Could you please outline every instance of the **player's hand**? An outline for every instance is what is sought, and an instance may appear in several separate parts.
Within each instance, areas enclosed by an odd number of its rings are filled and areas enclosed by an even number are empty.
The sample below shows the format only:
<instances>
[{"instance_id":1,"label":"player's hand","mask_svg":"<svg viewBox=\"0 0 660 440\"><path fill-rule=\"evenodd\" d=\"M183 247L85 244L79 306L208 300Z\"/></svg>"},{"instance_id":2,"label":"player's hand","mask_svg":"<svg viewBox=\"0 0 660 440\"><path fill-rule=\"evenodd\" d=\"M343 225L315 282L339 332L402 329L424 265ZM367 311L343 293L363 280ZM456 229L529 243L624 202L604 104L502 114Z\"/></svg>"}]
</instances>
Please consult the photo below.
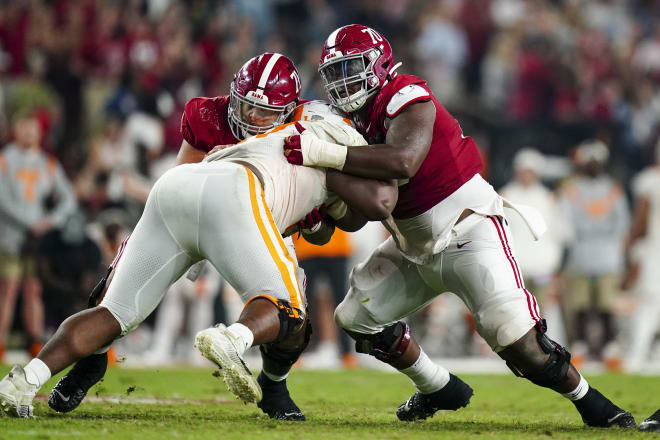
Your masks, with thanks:
<instances>
[{"instance_id":1,"label":"player's hand","mask_svg":"<svg viewBox=\"0 0 660 440\"><path fill-rule=\"evenodd\" d=\"M313 167L322 167L336 169L342 171L347 157L347 146L332 143L318 138L309 132L303 133L305 129L300 123L296 122L295 126L300 134L287 137L284 141L284 154L288 162L295 165L301 165Z\"/></svg>"},{"instance_id":2,"label":"player's hand","mask_svg":"<svg viewBox=\"0 0 660 440\"><path fill-rule=\"evenodd\" d=\"M227 144L223 145L218 145L216 146L205 155L208 156L212 155L212 154L230 147L234 146L236 144Z\"/></svg>"},{"instance_id":3,"label":"player's hand","mask_svg":"<svg viewBox=\"0 0 660 440\"><path fill-rule=\"evenodd\" d=\"M302 146L300 134L296 135L288 136L284 141L284 154L286 157L288 162L295 165L303 165L303 159ZM298 132L301 133L306 130L300 123L296 122L295 126Z\"/></svg>"},{"instance_id":4,"label":"player's hand","mask_svg":"<svg viewBox=\"0 0 660 440\"><path fill-rule=\"evenodd\" d=\"M317 208L315 208L304 217L298 224L301 231L306 234L312 234L318 231L321 227L323 223L324 218L326 214L326 207L324 203Z\"/></svg>"}]
</instances>

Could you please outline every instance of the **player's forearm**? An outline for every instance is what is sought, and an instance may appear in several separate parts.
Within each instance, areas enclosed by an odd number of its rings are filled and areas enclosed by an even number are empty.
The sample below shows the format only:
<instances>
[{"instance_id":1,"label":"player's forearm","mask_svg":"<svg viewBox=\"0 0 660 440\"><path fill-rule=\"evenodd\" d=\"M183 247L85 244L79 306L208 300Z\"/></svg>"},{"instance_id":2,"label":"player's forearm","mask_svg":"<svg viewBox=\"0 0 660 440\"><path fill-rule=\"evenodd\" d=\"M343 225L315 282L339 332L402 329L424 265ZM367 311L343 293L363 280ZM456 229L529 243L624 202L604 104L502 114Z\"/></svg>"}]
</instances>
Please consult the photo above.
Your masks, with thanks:
<instances>
[{"instance_id":1,"label":"player's forearm","mask_svg":"<svg viewBox=\"0 0 660 440\"><path fill-rule=\"evenodd\" d=\"M379 221L385 219L390 215L396 204L398 196L398 189L394 181L387 181L370 179L346 174L333 170L327 170L326 182L328 190L334 193L338 196L355 211L370 221Z\"/></svg>"},{"instance_id":2,"label":"player's forearm","mask_svg":"<svg viewBox=\"0 0 660 440\"><path fill-rule=\"evenodd\" d=\"M375 144L375 145L352 147L348 148L346 160L342 172L353 175L367 178L384 180L397 179L407 179L413 176L419 167L415 163L414 158L408 154L406 150L385 144Z\"/></svg>"},{"instance_id":3,"label":"player's forearm","mask_svg":"<svg viewBox=\"0 0 660 440\"><path fill-rule=\"evenodd\" d=\"M365 217L349 207L346 212L345 216L340 219L335 221L336 227L346 232L354 232L360 230L368 221Z\"/></svg>"},{"instance_id":4,"label":"player's forearm","mask_svg":"<svg viewBox=\"0 0 660 440\"><path fill-rule=\"evenodd\" d=\"M179 165L187 163L196 163L201 162L204 158L206 154L205 152L194 147L184 140L177 155L176 161L176 165Z\"/></svg>"}]
</instances>

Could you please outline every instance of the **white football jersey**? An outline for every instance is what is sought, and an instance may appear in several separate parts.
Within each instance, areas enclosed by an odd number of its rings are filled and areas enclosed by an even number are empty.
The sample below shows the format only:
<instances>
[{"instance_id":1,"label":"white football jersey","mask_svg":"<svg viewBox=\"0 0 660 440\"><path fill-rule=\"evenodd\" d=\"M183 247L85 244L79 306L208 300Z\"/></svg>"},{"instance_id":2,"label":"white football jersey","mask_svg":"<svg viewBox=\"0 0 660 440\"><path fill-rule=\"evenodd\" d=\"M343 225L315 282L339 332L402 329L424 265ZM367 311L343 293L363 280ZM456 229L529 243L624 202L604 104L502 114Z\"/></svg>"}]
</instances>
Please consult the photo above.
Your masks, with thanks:
<instances>
[{"instance_id":1,"label":"white football jersey","mask_svg":"<svg viewBox=\"0 0 660 440\"><path fill-rule=\"evenodd\" d=\"M259 173L264 185L266 200L278 229L286 236L290 226L294 226L310 211L324 203L332 203L336 198L327 192L325 169L293 165L289 163L283 153L283 144L286 137L299 134L294 122L279 126L266 133L249 138L233 146L217 152L207 157L205 161L210 162L223 160L248 164ZM365 140L352 126L349 121L333 111L328 104L318 101L304 104L299 124L319 138L334 143L351 146L368 144Z\"/></svg>"}]
</instances>

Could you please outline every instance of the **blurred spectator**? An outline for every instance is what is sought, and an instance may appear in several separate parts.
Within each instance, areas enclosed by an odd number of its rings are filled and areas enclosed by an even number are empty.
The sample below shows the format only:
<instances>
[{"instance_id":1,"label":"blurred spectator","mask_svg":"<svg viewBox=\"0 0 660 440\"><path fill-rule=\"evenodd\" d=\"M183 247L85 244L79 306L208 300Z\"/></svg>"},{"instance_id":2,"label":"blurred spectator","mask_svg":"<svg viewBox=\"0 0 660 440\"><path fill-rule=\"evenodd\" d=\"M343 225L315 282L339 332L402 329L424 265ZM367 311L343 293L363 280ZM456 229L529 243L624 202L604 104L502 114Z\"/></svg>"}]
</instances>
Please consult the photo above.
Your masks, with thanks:
<instances>
[{"instance_id":1,"label":"blurred spectator","mask_svg":"<svg viewBox=\"0 0 660 440\"><path fill-rule=\"evenodd\" d=\"M536 296L543 316L546 309L546 305L551 302L556 286L554 279L561 262L563 240L561 234L562 230L557 203L552 192L541 183L539 177L543 171L545 159L538 151L530 148L521 149L516 155L513 164L515 175L514 180L503 187L500 191L501 195L515 203L521 203L536 208L545 219L548 229L539 241L533 241L527 227L518 215L509 215L509 220L516 244L517 258L520 264L526 287Z\"/></svg>"},{"instance_id":2,"label":"blurred spectator","mask_svg":"<svg viewBox=\"0 0 660 440\"><path fill-rule=\"evenodd\" d=\"M459 11L456 2L449 1L429 2L421 19L420 34L414 42L414 52L418 62L419 73L428 83L433 85L435 94L440 101L456 102L461 96L462 86L460 79L462 69L467 62L469 54L468 49L468 40L465 31L455 23Z\"/></svg>"},{"instance_id":3,"label":"blurred spectator","mask_svg":"<svg viewBox=\"0 0 660 440\"><path fill-rule=\"evenodd\" d=\"M616 334L612 312L613 302L619 293L620 278L623 268L623 248L629 225L629 215L627 203L620 183L604 172L609 153L605 144L597 139L583 142L575 151L577 173L560 187L561 209L566 230L568 254L565 270L567 279L567 288L563 295L564 318L569 344L574 345L577 358L586 351L583 347L588 347L591 355L600 359L605 345L613 340Z\"/></svg>"},{"instance_id":4,"label":"blurred spectator","mask_svg":"<svg viewBox=\"0 0 660 440\"><path fill-rule=\"evenodd\" d=\"M54 331L64 320L74 313L86 308L89 294L96 283L104 268L101 250L92 239L88 236L85 225L86 221L84 213L79 210L70 215L61 228L50 230L41 238L38 251L39 275L43 285L46 327Z\"/></svg>"},{"instance_id":5,"label":"blurred spectator","mask_svg":"<svg viewBox=\"0 0 660 440\"><path fill-rule=\"evenodd\" d=\"M337 329L333 316L335 307L342 301L347 290L348 270L348 260L354 250L348 233L337 229L329 242L322 246L313 245L300 238L293 240L300 267L305 271L306 285L306 295L308 299L315 330L312 339L316 346L315 350L303 355L303 365L318 368L327 368L339 366L341 360L346 367L356 367L356 361L352 351L353 343L346 333ZM328 287L324 290L320 289L324 284Z\"/></svg>"},{"instance_id":6,"label":"blurred spectator","mask_svg":"<svg viewBox=\"0 0 660 440\"><path fill-rule=\"evenodd\" d=\"M36 272L37 239L52 228L60 226L75 209L76 201L71 184L56 159L41 152L42 131L38 120L33 117L15 119L14 125L14 142L5 146L0 155L0 356L4 353L7 338L13 319L15 301L22 281L24 327L30 340L32 354L36 356L44 336L44 313L41 295L41 285ZM54 205L49 211L46 206L50 200Z\"/></svg>"},{"instance_id":7,"label":"blurred spectator","mask_svg":"<svg viewBox=\"0 0 660 440\"><path fill-rule=\"evenodd\" d=\"M633 264L633 269L624 287L632 287L637 299L637 306L636 311L632 317L632 322L628 352L626 358L626 370L634 372L639 372L647 361L656 335L660 329L659 323L660 309L660 175L660 142L656 147L656 162L636 176L633 183L633 189L635 196L635 212L629 241L630 259Z\"/></svg>"},{"instance_id":8,"label":"blurred spectator","mask_svg":"<svg viewBox=\"0 0 660 440\"><path fill-rule=\"evenodd\" d=\"M607 137L613 160L613 171L629 191L628 179L652 162L652 149L660 134L660 7L655 2L514 0L372 0L361 2L346 0L295 0L188 2L169 0L122 1L70 0L65 1L21 0L0 3L0 145L9 141L9 121L35 114L45 135L41 147L54 153L73 181L88 218L94 220L108 209L124 211L126 227L138 216L150 183L172 159L166 155L178 150L181 140L179 132L181 109L191 97L227 95L230 78L246 58L262 51L279 51L291 57L299 67L305 99L325 98L317 70L321 41L336 27L354 22L365 23L389 36L402 62L439 90L435 93L471 134L480 133L480 145L488 145L489 180L503 185L510 177L508 159L523 145L536 145L540 151L559 157L568 156L568 146L588 137Z\"/></svg>"}]
</instances>

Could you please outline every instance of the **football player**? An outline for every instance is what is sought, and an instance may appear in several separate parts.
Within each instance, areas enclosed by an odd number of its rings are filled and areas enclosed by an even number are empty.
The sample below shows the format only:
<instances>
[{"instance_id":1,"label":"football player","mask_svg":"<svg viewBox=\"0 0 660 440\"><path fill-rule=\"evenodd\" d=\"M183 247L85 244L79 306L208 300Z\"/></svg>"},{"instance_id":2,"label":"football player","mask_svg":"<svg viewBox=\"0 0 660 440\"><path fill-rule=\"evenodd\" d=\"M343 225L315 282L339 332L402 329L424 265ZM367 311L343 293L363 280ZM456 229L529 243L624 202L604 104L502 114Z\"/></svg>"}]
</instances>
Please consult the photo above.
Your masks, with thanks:
<instances>
[{"instance_id":1,"label":"football player","mask_svg":"<svg viewBox=\"0 0 660 440\"><path fill-rule=\"evenodd\" d=\"M335 311L336 322L354 338L358 352L368 353L398 369L412 380L418 391L396 409L397 418L406 421L425 419L439 410L456 410L468 404L473 392L467 384L430 360L412 336L409 328L401 319L422 308L442 292L451 291L460 297L473 314L478 332L516 375L561 394L573 402L586 425L635 427L633 416L615 405L589 384L570 363L570 352L546 336L546 326L533 295L526 289L509 238L511 234L503 208L506 203L517 210L537 238L545 227L542 217L527 207L510 205L479 174L483 164L474 141L463 133L459 124L436 99L424 80L412 75L397 74L390 45L380 33L366 26L355 24L339 28L330 34L323 47L319 69L329 98L336 106L349 113L356 127L371 145L352 148L323 141L304 134L295 135L286 141L284 153L290 163L308 166L326 166L351 175L377 179L399 179L398 203L385 225L393 235L377 248L367 260L351 272L349 293Z\"/></svg>"},{"instance_id":2,"label":"football player","mask_svg":"<svg viewBox=\"0 0 660 440\"><path fill-rule=\"evenodd\" d=\"M254 378L243 360L243 354L251 346L260 346L266 371L273 382L283 381L309 341L310 331L303 285L303 275L279 231L296 232L299 221L316 208L326 203L328 213L340 227L353 231L369 220L382 220L389 215L396 201L397 189L394 183L351 176L322 169L296 167L288 163L281 153L284 138L301 132L334 142L352 145L367 145L363 137L342 117L331 112L326 104L311 103L303 108L301 121L276 127L267 134L260 134L210 155L204 163L180 165L166 172L152 188L142 216L122 250L106 294L98 306L76 314L66 320L36 358L24 368L16 365L0 383L0 407L11 416L28 417L33 415L32 400L38 390L49 378L76 360L87 356L133 330L154 310L169 287L196 262L207 259L239 293L245 306L237 322L227 327L222 324L199 332L194 342L202 354L217 364L230 391L246 402L263 403L262 392L270 386ZM290 411L299 413L298 419L305 419L296 406Z\"/></svg>"},{"instance_id":3,"label":"football player","mask_svg":"<svg viewBox=\"0 0 660 440\"><path fill-rule=\"evenodd\" d=\"M297 70L291 60L278 53L265 53L247 61L235 76L230 86L230 95L211 98L201 97L192 99L186 103L181 123L182 142L177 158L177 164L200 162L211 149L218 145L234 144L247 137L270 130L275 126L292 119L295 107L300 105L299 97L301 86ZM49 398L49 406L59 412L67 412L76 408L83 400L88 390L104 376L107 365L107 354L103 352L82 359L56 384ZM258 378L264 389L264 398L259 406L272 418L296 420L302 418L302 414L289 396L285 380L279 380L277 375L269 374L267 367ZM101 282L100 291L106 282ZM288 238L287 245L292 246Z\"/></svg>"}]
</instances>

